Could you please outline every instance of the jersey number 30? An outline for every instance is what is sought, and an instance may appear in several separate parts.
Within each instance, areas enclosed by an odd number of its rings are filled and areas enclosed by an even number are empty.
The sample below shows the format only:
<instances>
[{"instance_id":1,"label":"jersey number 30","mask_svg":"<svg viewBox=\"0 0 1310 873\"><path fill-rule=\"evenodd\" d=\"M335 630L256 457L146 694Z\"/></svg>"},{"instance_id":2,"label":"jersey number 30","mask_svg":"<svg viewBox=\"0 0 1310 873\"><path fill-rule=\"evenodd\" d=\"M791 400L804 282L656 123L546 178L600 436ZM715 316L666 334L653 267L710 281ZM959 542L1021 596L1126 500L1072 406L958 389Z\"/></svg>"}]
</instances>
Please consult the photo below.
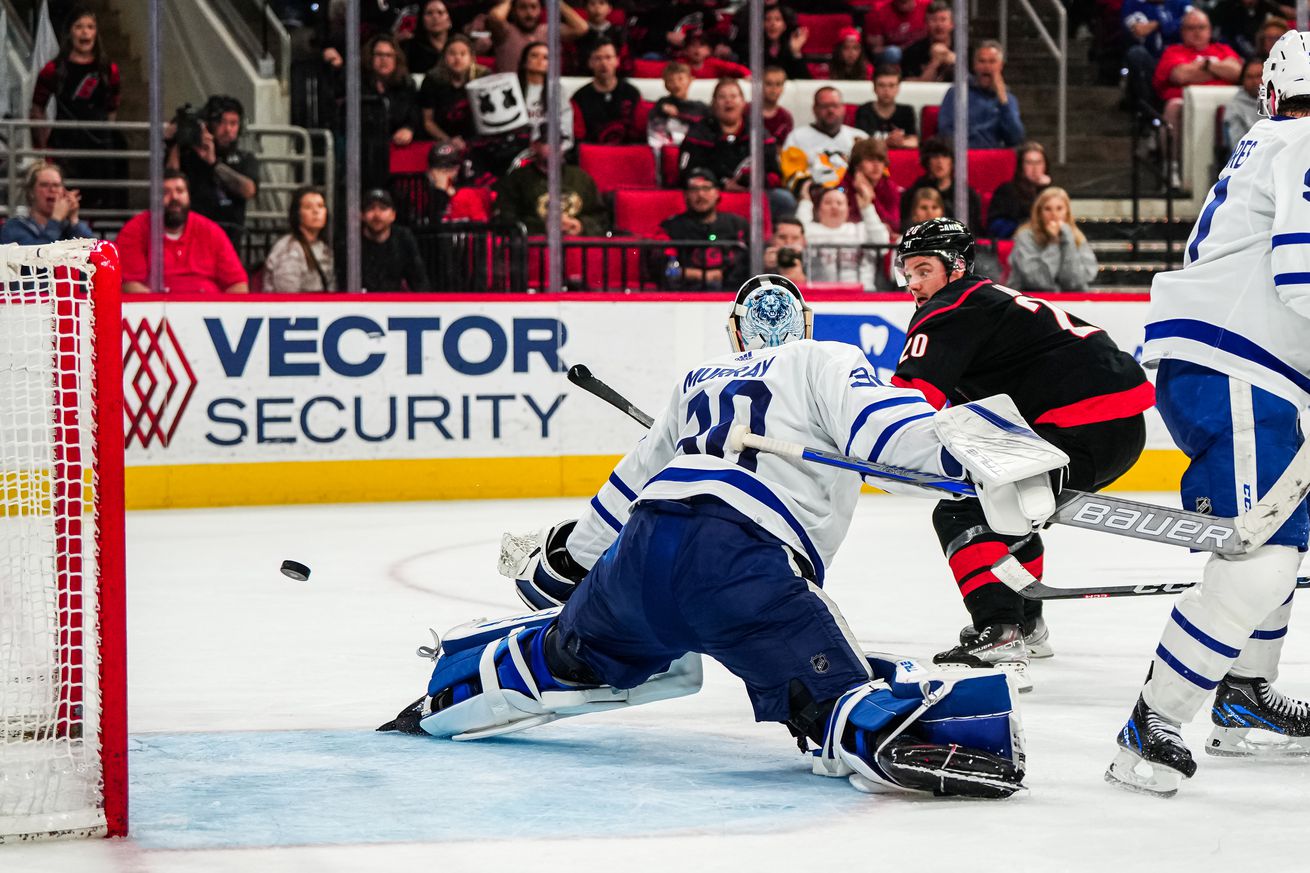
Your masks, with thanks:
<instances>
[{"instance_id":1,"label":"jersey number 30","mask_svg":"<svg viewBox=\"0 0 1310 873\"><path fill-rule=\"evenodd\" d=\"M742 396L749 400L749 427L752 432L763 435L765 431L765 417L771 398L771 392L763 382L752 380L734 380L726 385L719 394L717 416L712 416L710 396L701 390L688 401L687 419L689 423L694 421L697 428L696 433L679 441L678 448L683 454L706 454L720 458L724 457L725 444L729 431L735 423L735 397ZM738 465L754 473L757 468L757 450L744 449L738 459Z\"/></svg>"}]
</instances>

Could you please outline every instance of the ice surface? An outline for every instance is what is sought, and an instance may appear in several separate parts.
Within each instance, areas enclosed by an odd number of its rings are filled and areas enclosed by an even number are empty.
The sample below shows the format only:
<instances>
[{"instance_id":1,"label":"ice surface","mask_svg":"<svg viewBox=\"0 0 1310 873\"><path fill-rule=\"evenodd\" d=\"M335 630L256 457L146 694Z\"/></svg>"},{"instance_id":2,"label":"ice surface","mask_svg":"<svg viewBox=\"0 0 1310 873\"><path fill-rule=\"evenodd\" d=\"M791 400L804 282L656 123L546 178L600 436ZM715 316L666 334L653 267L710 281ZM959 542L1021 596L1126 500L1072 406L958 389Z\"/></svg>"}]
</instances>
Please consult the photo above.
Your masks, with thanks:
<instances>
[{"instance_id":1,"label":"ice surface","mask_svg":"<svg viewBox=\"0 0 1310 873\"><path fill-rule=\"evenodd\" d=\"M843 781L813 777L782 727L755 723L736 679L708 663L704 691L693 697L560 723L511 737L468 745L371 731L421 694L431 665L412 653L429 635L474 617L516 613L520 604L494 569L501 530L529 530L578 512L579 500L539 500L132 513L128 521L132 837L126 840L0 847L0 872L89 873L324 871L658 871L959 870L965 864L1040 871L1297 869L1310 843L1302 824L1310 792L1310 762L1256 763L1200 756L1208 718L1184 729L1201 769L1173 801L1127 794L1102 782L1116 732L1131 707L1173 597L1051 603L1047 612L1057 657L1033 664L1035 691L1022 699L1030 762L1029 792L1003 803L860 795ZM930 501L866 496L827 585L861 641L870 649L927 657L952 643L965 617L929 523ZM1053 585L1196 580L1203 559L1186 551L1083 531L1049 530L1046 580ZM1310 697L1310 641L1293 623L1283 661L1282 690ZM293 582L277 572L282 558L301 560L314 570L308 582Z\"/></svg>"}]
</instances>

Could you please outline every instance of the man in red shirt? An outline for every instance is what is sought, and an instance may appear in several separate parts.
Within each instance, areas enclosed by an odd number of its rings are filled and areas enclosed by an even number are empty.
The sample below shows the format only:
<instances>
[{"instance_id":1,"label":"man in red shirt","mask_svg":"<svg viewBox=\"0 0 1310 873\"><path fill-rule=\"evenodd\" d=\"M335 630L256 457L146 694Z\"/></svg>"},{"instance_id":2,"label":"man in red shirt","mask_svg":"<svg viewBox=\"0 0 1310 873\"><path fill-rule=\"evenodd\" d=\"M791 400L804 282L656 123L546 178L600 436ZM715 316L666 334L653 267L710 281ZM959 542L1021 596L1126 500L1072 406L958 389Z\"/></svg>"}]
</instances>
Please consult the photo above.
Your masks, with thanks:
<instances>
[{"instance_id":1,"label":"man in red shirt","mask_svg":"<svg viewBox=\"0 0 1310 873\"><path fill-rule=\"evenodd\" d=\"M926 13L930 0L885 0L874 7L865 17L864 32L866 52L876 65L900 63L903 49L927 36Z\"/></svg>"},{"instance_id":2,"label":"man in red shirt","mask_svg":"<svg viewBox=\"0 0 1310 873\"><path fill-rule=\"evenodd\" d=\"M1184 88L1193 85L1230 85L1239 81L1243 60L1235 51L1225 44L1211 41L1211 26L1207 14L1197 9L1191 9L1183 16L1181 24L1181 44L1166 46L1154 72L1153 85L1164 105L1163 117L1170 133L1171 149L1167 156L1169 177L1173 187L1179 187L1178 170L1178 156Z\"/></svg>"},{"instance_id":3,"label":"man in red shirt","mask_svg":"<svg viewBox=\"0 0 1310 873\"><path fill-rule=\"evenodd\" d=\"M162 200L164 232L164 291L184 293L249 293L247 275L228 237L219 225L204 216L190 213L190 200L186 176L178 169L165 170ZM144 210L125 223L115 242L119 250L124 292L149 293L150 213Z\"/></svg>"}]
</instances>

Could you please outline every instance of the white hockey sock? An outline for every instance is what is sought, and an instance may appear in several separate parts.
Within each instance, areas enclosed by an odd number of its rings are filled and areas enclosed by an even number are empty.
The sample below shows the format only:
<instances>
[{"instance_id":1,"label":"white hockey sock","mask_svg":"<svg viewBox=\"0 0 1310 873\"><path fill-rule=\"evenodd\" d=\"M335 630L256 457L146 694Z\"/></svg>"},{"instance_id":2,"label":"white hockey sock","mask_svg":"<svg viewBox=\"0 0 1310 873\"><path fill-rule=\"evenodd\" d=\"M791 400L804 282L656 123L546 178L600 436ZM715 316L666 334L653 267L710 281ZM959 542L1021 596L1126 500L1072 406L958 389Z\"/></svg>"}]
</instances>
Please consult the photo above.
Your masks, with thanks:
<instances>
[{"instance_id":1,"label":"white hockey sock","mask_svg":"<svg viewBox=\"0 0 1310 873\"><path fill-rule=\"evenodd\" d=\"M1293 589L1300 556L1295 547L1265 546L1239 558L1212 557L1205 567L1202 583L1179 596L1155 653L1151 678L1142 692L1146 702L1155 711L1178 722L1190 721L1251 640L1251 633L1273 617ZM1281 638L1262 642L1281 642Z\"/></svg>"},{"instance_id":2,"label":"white hockey sock","mask_svg":"<svg viewBox=\"0 0 1310 873\"><path fill-rule=\"evenodd\" d=\"M1272 612L1252 633L1241 654L1229 672L1237 676L1248 678L1262 677L1272 684L1277 677L1281 651L1286 637L1294 595L1289 595L1286 601Z\"/></svg>"}]
</instances>

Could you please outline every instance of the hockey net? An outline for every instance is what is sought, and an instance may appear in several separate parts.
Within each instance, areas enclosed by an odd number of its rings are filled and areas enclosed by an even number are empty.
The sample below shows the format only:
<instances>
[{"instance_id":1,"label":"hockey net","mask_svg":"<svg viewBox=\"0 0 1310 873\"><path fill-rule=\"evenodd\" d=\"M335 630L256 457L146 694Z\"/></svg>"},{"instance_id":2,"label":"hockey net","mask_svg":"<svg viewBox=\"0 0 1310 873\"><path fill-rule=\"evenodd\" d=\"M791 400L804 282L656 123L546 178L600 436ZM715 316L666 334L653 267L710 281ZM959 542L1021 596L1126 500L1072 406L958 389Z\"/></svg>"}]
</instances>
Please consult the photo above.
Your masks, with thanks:
<instances>
[{"instance_id":1,"label":"hockey net","mask_svg":"<svg viewBox=\"0 0 1310 873\"><path fill-rule=\"evenodd\" d=\"M126 744L123 561L121 323L117 258L113 246L88 239L34 247L0 246L0 841L126 833Z\"/></svg>"}]
</instances>

